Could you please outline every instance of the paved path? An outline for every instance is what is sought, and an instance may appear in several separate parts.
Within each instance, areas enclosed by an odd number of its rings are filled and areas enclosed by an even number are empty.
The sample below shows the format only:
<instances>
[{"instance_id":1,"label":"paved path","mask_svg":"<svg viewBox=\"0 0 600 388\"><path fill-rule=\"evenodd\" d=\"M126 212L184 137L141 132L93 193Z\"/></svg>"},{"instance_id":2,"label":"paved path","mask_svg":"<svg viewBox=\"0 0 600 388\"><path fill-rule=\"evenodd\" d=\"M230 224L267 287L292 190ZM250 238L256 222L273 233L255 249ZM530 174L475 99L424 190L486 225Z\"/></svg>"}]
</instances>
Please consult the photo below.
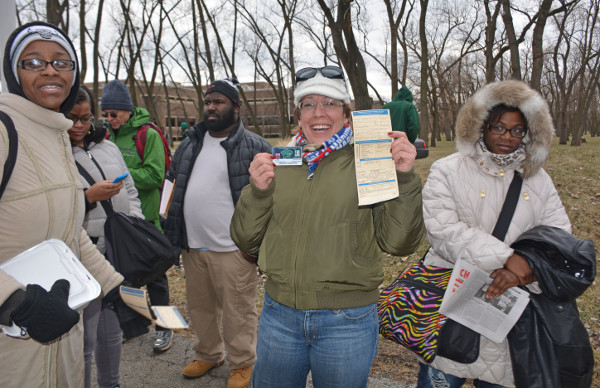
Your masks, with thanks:
<instances>
[{"instance_id":1,"label":"paved path","mask_svg":"<svg viewBox=\"0 0 600 388\"><path fill-rule=\"evenodd\" d=\"M221 367L213 369L201 378L190 380L183 378L181 373L185 365L193 360L192 340L188 338L174 335L172 348L163 354L156 355L152 352L153 332L131 340L124 344L121 365L121 388L137 388L158 387L181 388L189 387L202 388L226 388L230 370L228 363ZM413 388L415 385L404 385L388 379L370 378L368 388ZM313 388L312 384L309 380L306 388ZM97 388L94 377L92 387Z\"/></svg>"}]
</instances>

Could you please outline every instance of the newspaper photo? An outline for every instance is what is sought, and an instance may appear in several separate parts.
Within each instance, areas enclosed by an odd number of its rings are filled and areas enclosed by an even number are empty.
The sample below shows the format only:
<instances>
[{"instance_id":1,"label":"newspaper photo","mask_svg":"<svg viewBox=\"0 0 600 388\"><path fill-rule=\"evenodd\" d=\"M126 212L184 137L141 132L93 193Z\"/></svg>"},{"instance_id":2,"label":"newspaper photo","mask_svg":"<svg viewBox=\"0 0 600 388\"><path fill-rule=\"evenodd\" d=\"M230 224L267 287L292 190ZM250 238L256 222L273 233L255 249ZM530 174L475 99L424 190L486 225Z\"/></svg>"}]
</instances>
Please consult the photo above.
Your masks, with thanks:
<instances>
[{"instance_id":1,"label":"newspaper photo","mask_svg":"<svg viewBox=\"0 0 600 388\"><path fill-rule=\"evenodd\" d=\"M479 333L492 341L499 343L505 339L508 333L518 320L529 301L529 293L517 287L510 288L501 295L495 298L485 298L486 291L493 280L488 273L468 262L460 259L455 264L451 277L440 308L439 312Z\"/></svg>"}]
</instances>

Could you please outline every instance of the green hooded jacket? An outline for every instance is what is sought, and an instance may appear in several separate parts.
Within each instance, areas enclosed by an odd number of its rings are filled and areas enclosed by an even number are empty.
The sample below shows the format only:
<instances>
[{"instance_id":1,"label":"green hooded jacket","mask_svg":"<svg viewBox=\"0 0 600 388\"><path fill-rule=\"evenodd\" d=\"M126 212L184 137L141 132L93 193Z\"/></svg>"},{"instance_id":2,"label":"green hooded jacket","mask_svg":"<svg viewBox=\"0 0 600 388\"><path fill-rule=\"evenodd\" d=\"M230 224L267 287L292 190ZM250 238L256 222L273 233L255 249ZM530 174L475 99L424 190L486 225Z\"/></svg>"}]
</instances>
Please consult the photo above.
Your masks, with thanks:
<instances>
[{"instance_id":1,"label":"green hooded jacket","mask_svg":"<svg viewBox=\"0 0 600 388\"><path fill-rule=\"evenodd\" d=\"M143 163L137 152L133 138L139 127L149 122L149 113L145 108L134 107L132 116L128 122L122 125L116 132L108 125L111 136L110 139L119 147L136 187L141 204L142 211L146 220L153 222L160 228L159 219L160 189L164 181L165 167L164 147L159 134L154 130L148 130L146 137L146 143Z\"/></svg>"},{"instance_id":2,"label":"green hooded jacket","mask_svg":"<svg viewBox=\"0 0 600 388\"><path fill-rule=\"evenodd\" d=\"M393 131L402 131L406 133L410 142L413 143L418 136L419 130L419 119L417 110L413 102L413 96L410 90L404 85L396 94L393 101L383 105L383 109L389 109Z\"/></svg>"},{"instance_id":3,"label":"green hooded jacket","mask_svg":"<svg viewBox=\"0 0 600 388\"><path fill-rule=\"evenodd\" d=\"M264 291L278 303L300 310L357 308L376 302L379 296L379 287L383 281L383 252L403 256L413 253L420 245L425 235L422 206L420 177L414 172L397 173L399 194L395 199L367 206L358 206L358 198L353 145L347 145L324 158L319 164L312 180L308 180L308 165L276 167L276 176L268 189L260 190L251 181L243 190L232 218L230 230L232 238L240 250L258 256L258 265L267 278Z\"/></svg>"}]
</instances>

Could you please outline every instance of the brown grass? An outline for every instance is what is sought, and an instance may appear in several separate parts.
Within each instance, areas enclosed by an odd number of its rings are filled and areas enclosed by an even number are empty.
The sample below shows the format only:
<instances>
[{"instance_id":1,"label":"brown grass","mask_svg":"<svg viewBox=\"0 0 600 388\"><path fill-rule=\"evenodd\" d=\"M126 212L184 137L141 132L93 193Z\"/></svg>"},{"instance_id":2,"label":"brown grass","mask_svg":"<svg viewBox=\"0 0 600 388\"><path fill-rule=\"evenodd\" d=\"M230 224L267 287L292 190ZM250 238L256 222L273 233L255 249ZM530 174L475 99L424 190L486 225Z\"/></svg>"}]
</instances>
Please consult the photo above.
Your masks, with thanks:
<instances>
[{"instance_id":1,"label":"brown grass","mask_svg":"<svg viewBox=\"0 0 600 388\"><path fill-rule=\"evenodd\" d=\"M558 140L555 140L550 156L545 168L552 178L573 225L573 234L582 239L592 239L596 244L596 254L600 251L600 184L600 138L588 138L586 143L579 147L573 147L566 145L558 145ZM401 346L381 338L379 345L379 351L370 374L389 378L404 383L416 383L417 365L414 355ZM578 300L581 317L589 333L595 353L596 364L594 378L594 387L600 379L600 288L596 281ZM415 254L405 257L396 257L387 255L383 286L387 285L408 265L417 261L426 251L428 245L425 240ZM168 272L172 304L177 306L186 319L188 318L185 306L185 270L176 268ZM439 141L436 148L431 148L429 157L416 161L415 169L425 183L431 165L435 160L455 152L454 142ZM260 287L257 299L257 307L261 309L264 290ZM190 329L178 331L178 335L194 337Z\"/></svg>"}]
</instances>

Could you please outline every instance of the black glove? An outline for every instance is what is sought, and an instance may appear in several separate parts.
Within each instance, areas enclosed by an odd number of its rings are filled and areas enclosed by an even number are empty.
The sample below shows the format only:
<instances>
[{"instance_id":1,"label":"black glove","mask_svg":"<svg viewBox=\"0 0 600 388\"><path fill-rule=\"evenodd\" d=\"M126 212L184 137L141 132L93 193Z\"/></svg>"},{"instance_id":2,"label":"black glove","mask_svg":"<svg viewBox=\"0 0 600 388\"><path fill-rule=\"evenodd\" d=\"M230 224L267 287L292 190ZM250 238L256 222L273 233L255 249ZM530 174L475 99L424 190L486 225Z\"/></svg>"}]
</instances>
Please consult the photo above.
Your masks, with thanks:
<instances>
[{"instance_id":1,"label":"black glove","mask_svg":"<svg viewBox=\"0 0 600 388\"><path fill-rule=\"evenodd\" d=\"M40 286L36 284L29 284L26 288L26 296L22 303L15 308L10 315L11 320L19 326L26 328L31 338L39 342L44 343L49 342L58 338L69 331L79 320L79 314L68 306L68 299L70 284L66 279L60 279L55 282L49 292L45 290Z\"/></svg>"}]
</instances>

